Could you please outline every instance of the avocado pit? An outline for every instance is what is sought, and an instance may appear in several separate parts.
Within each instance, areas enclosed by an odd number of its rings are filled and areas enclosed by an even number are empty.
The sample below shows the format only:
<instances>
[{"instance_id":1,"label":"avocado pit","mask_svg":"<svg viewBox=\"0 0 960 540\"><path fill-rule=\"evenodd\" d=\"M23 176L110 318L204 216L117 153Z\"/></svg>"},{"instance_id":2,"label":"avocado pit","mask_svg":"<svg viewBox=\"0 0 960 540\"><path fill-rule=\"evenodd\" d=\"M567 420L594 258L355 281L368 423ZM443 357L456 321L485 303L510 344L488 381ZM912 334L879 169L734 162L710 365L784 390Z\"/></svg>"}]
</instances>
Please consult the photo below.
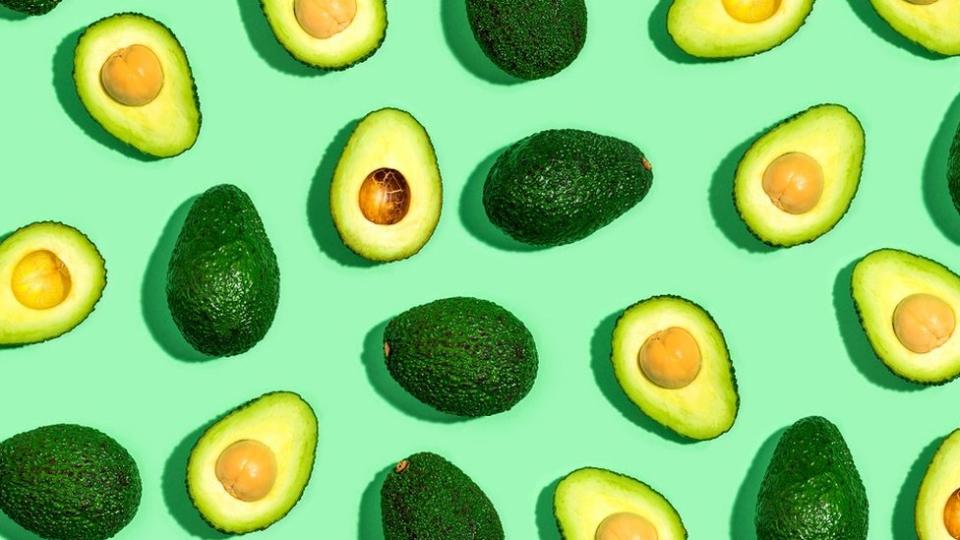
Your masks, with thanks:
<instances>
[{"instance_id":1,"label":"avocado pit","mask_svg":"<svg viewBox=\"0 0 960 540\"><path fill-rule=\"evenodd\" d=\"M960 489L953 492L949 497L946 502L943 515L944 525L949 535L955 539L960 539Z\"/></svg>"},{"instance_id":2,"label":"avocado pit","mask_svg":"<svg viewBox=\"0 0 960 540\"><path fill-rule=\"evenodd\" d=\"M14 269L12 276L12 290L17 301L27 308L38 310L50 309L59 305L66 299L69 294L72 284L70 273L68 269L61 259L52 252L47 250L40 250L30 253L20 260Z\"/></svg>"},{"instance_id":3,"label":"avocado pit","mask_svg":"<svg viewBox=\"0 0 960 540\"><path fill-rule=\"evenodd\" d=\"M946 302L936 296L929 294L921 293L908 296L901 301L894 310L893 325L896 336L903 346L912 352L920 354L927 353L943 345L953 335L956 323L954 310Z\"/></svg>"},{"instance_id":4,"label":"avocado pit","mask_svg":"<svg viewBox=\"0 0 960 540\"><path fill-rule=\"evenodd\" d=\"M776 207L790 214L798 215L807 213L816 206L822 195L824 183L824 177L821 165L812 157L802 152L791 152L782 155L776 159L768 166L763 175L762 186L765 192Z\"/></svg>"},{"instance_id":5,"label":"avocado pit","mask_svg":"<svg viewBox=\"0 0 960 540\"><path fill-rule=\"evenodd\" d=\"M164 73L159 59L152 49L144 45L136 44L117 50L107 58L102 67L100 74L102 87L113 100L123 105L137 107L146 105L154 101L162 89L164 82Z\"/></svg>"},{"instance_id":6,"label":"avocado pit","mask_svg":"<svg viewBox=\"0 0 960 540\"><path fill-rule=\"evenodd\" d=\"M303 30L312 37L319 39L328 39L340 33L350 26L357 13L357 0L295 0L294 11L297 20Z\"/></svg>"},{"instance_id":7,"label":"avocado pit","mask_svg":"<svg viewBox=\"0 0 960 540\"><path fill-rule=\"evenodd\" d=\"M277 466L275 454L267 445L255 440L245 439L233 443L222 452L217 461L215 469L216 476L223 486L224 490L236 499L246 502L253 502L263 499L270 491L275 483L277 474Z\"/></svg>"},{"instance_id":8,"label":"avocado pit","mask_svg":"<svg viewBox=\"0 0 960 540\"><path fill-rule=\"evenodd\" d=\"M671 327L653 334L645 341L638 354L638 362L641 370L648 380L659 387L667 389L680 389L690 385L696 378L701 370L702 358L699 346L693 335L685 329L678 327Z\"/></svg>"},{"instance_id":9,"label":"avocado pit","mask_svg":"<svg viewBox=\"0 0 960 540\"><path fill-rule=\"evenodd\" d=\"M366 219L371 222L378 225L392 225L401 221L409 213L411 198L410 188L404 176L400 171L390 168L379 168L370 173L362 183L359 194L359 203L360 209Z\"/></svg>"},{"instance_id":10,"label":"avocado pit","mask_svg":"<svg viewBox=\"0 0 960 540\"><path fill-rule=\"evenodd\" d=\"M762 22L771 18L779 9L781 4L781 0L722 0L723 5L728 14L739 22L748 23L755 23Z\"/></svg>"},{"instance_id":11,"label":"avocado pit","mask_svg":"<svg viewBox=\"0 0 960 540\"><path fill-rule=\"evenodd\" d=\"M596 531L595 540L659 540L659 535L654 525L644 517L628 512L620 512L608 516L601 522Z\"/></svg>"}]
</instances>

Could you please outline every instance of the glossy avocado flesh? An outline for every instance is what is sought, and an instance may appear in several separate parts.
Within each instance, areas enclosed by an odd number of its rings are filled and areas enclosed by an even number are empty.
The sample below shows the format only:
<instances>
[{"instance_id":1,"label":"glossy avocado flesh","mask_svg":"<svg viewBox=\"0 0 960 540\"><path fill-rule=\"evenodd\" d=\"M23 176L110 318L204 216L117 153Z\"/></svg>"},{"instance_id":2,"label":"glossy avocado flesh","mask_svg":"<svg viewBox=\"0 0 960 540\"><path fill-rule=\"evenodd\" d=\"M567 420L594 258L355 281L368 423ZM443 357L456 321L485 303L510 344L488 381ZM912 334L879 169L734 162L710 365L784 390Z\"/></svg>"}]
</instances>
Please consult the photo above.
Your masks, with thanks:
<instances>
[{"instance_id":1,"label":"glossy avocado flesh","mask_svg":"<svg viewBox=\"0 0 960 540\"><path fill-rule=\"evenodd\" d=\"M865 147L864 132L857 118L842 106L828 104L815 106L782 122L755 141L738 164L734 184L734 200L738 212L750 231L760 240L772 246L787 247L810 242L831 230L847 212L859 186ZM805 206L798 208L785 206L796 193L789 193L797 186L767 184L771 178L787 182L800 166L788 165L777 174L778 164L792 156L802 156L805 162L817 168L820 195L806 195Z\"/></svg>"},{"instance_id":2,"label":"glossy avocado flesh","mask_svg":"<svg viewBox=\"0 0 960 540\"><path fill-rule=\"evenodd\" d=\"M193 504L208 523L220 531L235 534L242 534L266 528L283 518L298 502L309 481L313 467L318 435L317 419L311 407L299 395L289 392L272 392L239 406L227 414L206 430L191 451L187 467L187 489ZM254 441L265 446L275 462L275 478L267 491L254 500L243 500L228 492L218 467L229 449L237 442Z\"/></svg>"},{"instance_id":3,"label":"glossy avocado flesh","mask_svg":"<svg viewBox=\"0 0 960 540\"><path fill-rule=\"evenodd\" d=\"M798 421L784 432L775 450L760 487L756 510L757 540L866 540L868 528L868 504L865 489L850 452L840 432L834 424L822 417L810 417Z\"/></svg>"},{"instance_id":4,"label":"glossy avocado flesh","mask_svg":"<svg viewBox=\"0 0 960 540\"><path fill-rule=\"evenodd\" d=\"M919 540L952 540L960 536L960 500L956 491L960 488L960 430L956 430L943 440L928 466L919 488L915 508L915 528Z\"/></svg>"},{"instance_id":5,"label":"glossy avocado flesh","mask_svg":"<svg viewBox=\"0 0 960 540\"><path fill-rule=\"evenodd\" d=\"M687 538L687 532L679 514L666 498L643 482L608 470L596 468L584 468L572 472L558 483L554 496L554 514L564 540L610 540L655 538L659 540L683 540ZM611 531L604 535L604 528L609 526L610 520L625 514L629 516L616 535ZM652 527L658 536L637 536L639 527ZM631 526L631 521L636 522L636 517L647 524Z\"/></svg>"},{"instance_id":6,"label":"glossy avocado flesh","mask_svg":"<svg viewBox=\"0 0 960 540\"><path fill-rule=\"evenodd\" d=\"M870 0L877 13L894 29L908 39L933 52L947 56L954 56L960 54L960 3L950 0L935 0L925 4L922 0L914 2L907 0Z\"/></svg>"},{"instance_id":7,"label":"glossy avocado flesh","mask_svg":"<svg viewBox=\"0 0 960 540\"><path fill-rule=\"evenodd\" d=\"M16 11L30 15L39 15L46 14L57 6L61 0L0 0L0 5L10 9Z\"/></svg>"},{"instance_id":8,"label":"glossy avocado flesh","mask_svg":"<svg viewBox=\"0 0 960 540\"><path fill-rule=\"evenodd\" d=\"M942 301L954 316L960 311L960 277L939 263L904 251L889 249L883 249L868 254L855 265L852 275L852 296L864 330L876 354L890 370L899 376L911 381L926 384L944 383L960 376L960 337L954 329L937 326L937 320L920 319L926 327L940 335L942 343L926 352L911 350L898 333L895 325L897 308L909 297L920 294L929 295Z\"/></svg>"},{"instance_id":9,"label":"glossy avocado flesh","mask_svg":"<svg viewBox=\"0 0 960 540\"><path fill-rule=\"evenodd\" d=\"M93 118L111 134L145 154L157 157L170 157L180 154L193 146L199 134L201 119L198 99L190 66L184 50L173 33L161 23L142 14L124 13L108 17L89 26L80 37L75 50L74 63L74 79L80 99ZM127 96L132 99L143 98L133 106L131 101L118 101L117 93L111 94L104 82L106 77L120 78L124 75L106 75L109 61L134 49L142 51L149 49L142 56L148 58L142 62L152 67L154 90L158 93L147 96Z\"/></svg>"},{"instance_id":10,"label":"glossy avocado flesh","mask_svg":"<svg viewBox=\"0 0 960 540\"><path fill-rule=\"evenodd\" d=\"M75 328L91 313L99 300L106 283L106 272L104 260L93 243L82 233L67 225L53 222L37 222L19 229L0 243L0 292L0 345L18 345L39 342L57 337Z\"/></svg>"},{"instance_id":11,"label":"glossy avocado flesh","mask_svg":"<svg viewBox=\"0 0 960 540\"><path fill-rule=\"evenodd\" d=\"M384 40L387 27L387 17L385 0L261 0L261 7L278 41L296 60L313 67L332 70L345 69L363 61L375 53Z\"/></svg>"},{"instance_id":12,"label":"glossy avocado flesh","mask_svg":"<svg viewBox=\"0 0 960 540\"><path fill-rule=\"evenodd\" d=\"M719 437L733 426L739 407L736 378L724 337L719 327L705 310L691 301L676 296L659 296L644 300L626 309L619 319L613 333L612 360L615 375L621 387L633 403L654 420L681 435L696 440L704 440ZM700 361L698 370L690 371L691 377L677 385L658 380L644 362L646 351L656 343L658 336L673 329L681 329L695 341ZM673 339L665 339L664 343L670 343Z\"/></svg>"}]
</instances>

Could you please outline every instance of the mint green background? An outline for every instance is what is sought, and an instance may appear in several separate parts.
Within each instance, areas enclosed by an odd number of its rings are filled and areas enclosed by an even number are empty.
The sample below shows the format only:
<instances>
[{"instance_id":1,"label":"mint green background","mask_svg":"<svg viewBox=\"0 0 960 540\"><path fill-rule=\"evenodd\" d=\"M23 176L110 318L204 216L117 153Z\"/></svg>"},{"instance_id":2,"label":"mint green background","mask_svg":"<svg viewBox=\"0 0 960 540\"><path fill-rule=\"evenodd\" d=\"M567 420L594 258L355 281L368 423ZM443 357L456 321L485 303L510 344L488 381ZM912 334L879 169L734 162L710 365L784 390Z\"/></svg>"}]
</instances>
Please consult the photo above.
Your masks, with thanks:
<instances>
[{"instance_id":1,"label":"mint green background","mask_svg":"<svg viewBox=\"0 0 960 540\"><path fill-rule=\"evenodd\" d=\"M97 310L80 328L53 342L0 352L0 438L48 423L75 422L96 426L117 438L137 458L145 484L140 512L119 539L212 537L185 500L182 471L189 448L206 422L241 402L271 390L288 389L302 393L319 413L320 439L314 475L303 499L289 516L255 538L379 539L378 491L383 469L411 452L428 449L444 454L474 477L499 508L509 539L557 538L550 511L552 484L581 465L602 466L640 478L669 496L694 538L751 538L754 494L780 429L803 416L822 413L838 424L849 442L870 495L870 538L912 539L912 501L924 467L940 438L957 426L958 384L916 391L886 372L862 338L847 292L851 262L876 247L902 247L956 267L960 225L943 189L943 161L960 114L956 61L928 59L885 28L864 0L820 1L804 28L787 44L761 56L724 63L690 64L663 38L667 1L590 0L589 42L574 66L550 80L507 86L480 56L461 18L460 0L392 0L386 44L371 60L346 72L319 75L292 62L273 39L254 1L67 0L48 16L25 20L0 12L3 81L0 85L0 233L43 218L65 221L90 235L107 259L109 283ZM483 217L478 195L493 153L523 136L552 126L585 128L626 138L646 151L655 165L654 188L638 208L583 242L546 251L525 252L496 234ZM170 323L163 292L166 260L191 197L222 181L236 183L252 195L276 250L282 271L282 296L275 324L263 343L240 357L197 363ZM393 384L383 369L379 338L385 320L414 305L453 294L490 298L513 310L532 329L542 358L533 392L508 414L453 424L426 412ZM748 140L780 119L821 101L845 104L861 118L867 133L867 156L860 192L838 228L812 245L771 252L760 249L738 222L729 199L732 171ZM662 293L682 294L708 308L725 331L739 379L743 407L734 430L716 441L683 445L656 428L625 401L608 368L609 336L618 311L639 299ZM126 154L89 119L74 95L70 72L76 32L95 19L123 10L140 10L170 25L187 50L199 88L204 121L198 145L182 157L146 162ZM398 263L367 268L346 252L332 231L324 192L352 121L388 104L409 110L426 126L435 143L445 186L443 218L432 240L417 257ZM1 517L0 537L32 538Z\"/></svg>"}]
</instances>

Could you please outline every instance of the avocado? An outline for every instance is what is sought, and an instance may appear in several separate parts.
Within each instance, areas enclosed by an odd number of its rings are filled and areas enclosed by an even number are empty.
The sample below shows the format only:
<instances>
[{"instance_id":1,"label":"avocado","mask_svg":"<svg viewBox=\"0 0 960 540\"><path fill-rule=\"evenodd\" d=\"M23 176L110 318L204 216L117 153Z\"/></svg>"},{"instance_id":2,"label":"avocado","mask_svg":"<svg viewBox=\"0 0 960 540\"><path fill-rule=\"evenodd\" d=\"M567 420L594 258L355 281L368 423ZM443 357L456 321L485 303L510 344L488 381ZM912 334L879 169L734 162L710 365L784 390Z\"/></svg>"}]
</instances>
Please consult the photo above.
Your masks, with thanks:
<instances>
[{"instance_id":1,"label":"avocado","mask_svg":"<svg viewBox=\"0 0 960 540\"><path fill-rule=\"evenodd\" d=\"M877 13L895 30L911 41L934 53L946 56L960 55L960 4L947 0L870 0Z\"/></svg>"},{"instance_id":2,"label":"avocado","mask_svg":"<svg viewBox=\"0 0 960 540\"><path fill-rule=\"evenodd\" d=\"M111 437L95 429L80 425L60 424L42 427L16 435L0 443L0 509L22 527L44 538L59 540L103 540L114 536L135 517L141 498L141 480L137 465L127 450Z\"/></svg>"},{"instance_id":3,"label":"avocado","mask_svg":"<svg viewBox=\"0 0 960 540\"><path fill-rule=\"evenodd\" d=\"M604 469L589 467L574 471L562 479L557 485L554 496L554 512L563 540L684 540L688 536L680 515L666 498L646 484L633 478Z\"/></svg>"},{"instance_id":4,"label":"avocado","mask_svg":"<svg viewBox=\"0 0 960 540\"><path fill-rule=\"evenodd\" d=\"M865 149L865 135L859 120L842 105L826 104L812 107L782 122L755 141L744 155L737 168L734 183L734 201L738 212L750 231L764 243L777 247L788 247L811 242L832 229L846 213L858 189Z\"/></svg>"},{"instance_id":5,"label":"avocado","mask_svg":"<svg viewBox=\"0 0 960 540\"><path fill-rule=\"evenodd\" d=\"M374 54L383 42L388 24L385 0L261 0L261 8L277 39L293 58L309 66L329 70L342 70L362 62Z\"/></svg>"},{"instance_id":6,"label":"avocado","mask_svg":"<svg viewBox=\"0 0 960 540\"><path fill-rule=\"evenodd\" d=\"M267 528L287 515L300 499L310 479L314 463L318 434L317 419L310 405L296 393L282 391L269 393L243 404L226 414L204 432L191 451L187 464L186 481L189 497L205 521L222 533L243 534Z\"/></svg>"},{"instance_id":7,"label":"avocado","mask_svg":"<svg viewBox=\"0 0 960 540\"><path fill-rule=\"evenodd\" d=\"M87 318L98 302L106 285L106 273L105 262L96 247L84 234L70 226L55 222L37 222L18 229L0 243L0 280L5 286L0 288L0 346L36 343L57 337L72 330Z\"/></svg>"},{"instance_id":8,"label":"avocado","mask_svg":"<svg viewBox=\"0 0 960 540\"><path fill-rule=\"evenodd\" d=\"M960 125L958 127L949 151L947 163L947 179L948 189L955 208L960 212Z\"/></svg>"},{"instance_id":9,"label":"avocado","mask_svg":"<svg viewBox=\"0 0 960 540\"><path fill-rule=\"evenodd\" d=\"M803 24L813 8L814 0L673 0L667 15L667 31L679 48L692 56L707 59L727 59L755 55L777 47L795 34Z\"/></svg>"},{"instance_id":10,"label":"avocado","mask_svg":"<svg viewBox=\"0 0 960 540\"><path fill-rule=\"evenodd\" d=\"M426 129L410 114L399 109L385 108L369 114L358 123L345 147L336 167L330 188L330 209L335 227L346 246L359 255L372 261L387 262L407 258L417 253L431 237L439 221L442 204L441 178L434 149Z\"/></svg>"},{"instance_id":11,"label":"avocado","mask_svg":"<svg viewBox=\"0 0 960 540\"><path fill-rule=\"evenodd\" d=\"M557 246L582 239L612 222L643 199L651 187L653 177L651 164L637 147L623 140L586 131L565 129L539 132L512 145L498 157L488 175L483 188L483 205L491 222L518 241L541 247Z\"/></svg>"},{"instance_id":12,"label":"avocado","mask_svg":"<svg viewBox=\"0 0 960 540\"><path fill-rule=\"evenodd\" d=\"M587 8L584 0L465 0L468 19L474 36L485 55L504 71L512 76L526 80L542 79L555 75L571 64L577 57L585 44L587 33Z\"/></svg>"},{"instance_id":13,"label":"avocado","mask_svg":"<svg viewBox=\"0 0 960 540\"><path fill-rule=\"evenodd\" d=\"M504 540L504 533L500 519L491 501L478 485L458 467L437 454L422 451L399 462L385 478L381 491L381 508L384 540Z\"/></svg>"},{"instance_id":14,"label":"avocado","mask_svg":"<svg viewBox=\"0 0 960 540\"><path fill-rule=\"evenodd\" d=\"M100 20L87 27L80 37L75 48L73 77L80 100L94 119L109 133L147 155L160 158L176 156L191 148L199 135L201 116L195 83L185 51L172 31L158 21L138 13L121 13Z\"/></svg>"},{"instance_id":15,"label":"avocado","mask_svg":"<svg viewBox=\"0 0 960 540\"><path fill-rule=\"evenodd\" d=\"M0 0L0 5L12 10L29 15L42 15L47 13L54 9L62 0Z\"/></svg>"},{"instance_id":16,"label":"avocado","mask_svg":"<svg viewBox=\"0 0 960 540\"><path fill-rule=\"evenodd\" d=\"M865 489L850 452L838 428L827 419L820 417L808 417L798 421L784 432L777 445L761 484L758 496L756 512L756 528L758 540L866 540L868 529L868 502Z\"/></svg>"},{"instance_id":17,"label":"avocado","mask_svg":"<svg viewBox=\"0 0 960 540\"><path fill-rule=\"evenodd\" d=\"M955 430L943 440L929 464L919 488L915 509L915 523L916 533L919 540L950 540L960 537L960 465L960 430Z\"/></svg>"},{"instance_id":18,"label":"avocado","mask_svg":"<svg viewBox=\"0 0 960 540\"><path fill-rule=\"evenodd\" d=\"M529 393L534 383L538 368L538 355L532 335L523 323L507 310L492 302L474 298L456 297L439 300L413 308L397 316L387 324L384 334L384 350L388 371L400 385L420 401L440 411L464 417L477 417L495 414L510 409Z\"/></svg>"},{"instance_id":19,"label":"avocado","mask_svg":"<svg viewBox=\"0 0 960 540\"><path fill-rule=\"evenodd\" d=\"M232 356L249 350L264 337L272 324L278 306L280 278L277 260L258 213L248 195L234 185L218 185L206 191L193 203L178 237L168 266L167 297L172 317L183 336L197 351L214 356Z\"/></svg>"},{"instance_id":20,"label":"avocado","mask_svg":"<svg viewBox=\"0 0 960 540\"><path fill-rule=\"evenodd\" d=\"M939 263L908 252L892 249L881 249L866 255L854 267L851 280L852 297L863 328L877 356L895 374L910 381L923 384L939 384L947 382L960 375L960 337L956 331L956 313L960 311L960 277Z\"/></svg>"},{"instance_id":21,"label":"avocado","mask_svg":"<svg viewBox=\"0 0 960 540\"><path fill-rule=\"evenodd\" d=\"M696 440L714 439L730 430L738 414L739 402L736 377L723 334L708 312L697 304L677 296L656 296L641 301L627 308L618 319L612 338L612 360L614 373L618 382L631 401L654 420L682 436Z\"/></svg>"}]
</instances>

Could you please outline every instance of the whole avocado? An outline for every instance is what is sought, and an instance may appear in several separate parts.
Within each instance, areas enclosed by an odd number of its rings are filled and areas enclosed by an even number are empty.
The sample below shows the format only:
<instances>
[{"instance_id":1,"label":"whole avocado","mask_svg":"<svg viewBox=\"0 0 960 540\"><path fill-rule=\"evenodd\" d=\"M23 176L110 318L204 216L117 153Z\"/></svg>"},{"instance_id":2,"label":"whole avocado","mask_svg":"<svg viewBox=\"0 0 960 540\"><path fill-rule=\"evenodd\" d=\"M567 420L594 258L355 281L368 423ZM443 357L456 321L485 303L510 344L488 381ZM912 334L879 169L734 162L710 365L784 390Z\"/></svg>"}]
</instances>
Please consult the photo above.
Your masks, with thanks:
<instances>
[{"instance_id":1,"label":"whole avocado","mask_svg":"<svg viewBox=\"0 0 960 540\"><path fill-rule=\"evenodd\" d=\"M384 349L388 371L399 384L416 398L440 411L464 417L477 417L495 414L510 409L532 390L538 368L538 356L533 338L526 326L511 313L493 302L472 298L457 297L439 300L410 309L389 322L384 332Z\"/></svg>"},{"instance_id":2,"label":"whole avocado","mask_svg":"<svg viewBox=\"0 0 960 540\"><path fill-rule=\"evenodd\" d=\"M384 540L504 540L504 533L500 519L493 504L479 486L463 471L439 455L425 452L416 454L400 462L386 478L381 490L381 508Z\"/></svg>"},{"instance_id":3,"label":"whole avocado","mask_svg":"<svg viewBox=\"0 0 960 540\"><path fill-rule=\"evenodd\" d=\"M949 153L947 167L948 190L950 194L956 209L960 213L960 126L957 127Z\"/></svg>"},{"instance_id":4,"label":"whole avocado","mask_svg":"<svg viewBox=\"0 0 960 540\"><path fill-rule=\"evenodd\" d=\"M838 428L824 417L809 417L799 421L785 431L776 448L760 487L757 504L755 521L758 540L866 540L868 527L868 504L865 489L850 452Z\"/></svg>"},{"instance_id":5,"label":"whole avocado","mask_svg":"<svg viewBox=\"0 0 960 540\"><path fill-rule=\"evenodd\" d=\"M642 152L630 142L586 131L566 129L540 132L515 143L500 155L489 172L483 190L483 203L490 221L515 239L528 244L545 247L567 244L584 238L615 220L645 197L653 183L652 167Z\"/></svg>"},{"instance_id":6,"label":"whole avocado","mask_svg":"<svg viewBox=\"0 0 960 540\"><path fill-rule=\"evenodd\" d=\"M18 524L44 538L55 540L103 540L114 536L132 520L137 511L141 496L141 480L136 463L127 451L112 438L93 428L77 425L62 424L42 427L15 436L0 443L0 509Z\"/></svg>"},{"instance_id":7,"label":"whole avocado","mask_svg":"<svg viewBox=\"0 0 960 540\"><path fill-rule=\"evenodd\" d=\"M0 0L0 5L15 11L30 15L42 15L49 12L59 4L62 0Z\"/></svg>"},{"instance_id":8,"label":"whole avocado","mask_svg":"<svg viewBox=\"0 0 960 540\"><path fill-rule=\"evenodd\" d=\"M474 35L483 52L498 66L510 75L527 80L546 78L561 71L575 60L584 46L587 32L587 10L584 0L466 0L467 16Z\"/></svg>"},{"instance_id":9,"label":"whole avocado","mask_svg":"<svg viewBox=\"0 0 960 540\"><path fill-rule=\"evenodd\" d=\"M280 277L277 260L258 213L248 195L234 185L220 185L207 190L192 205L176 243L168 268L167 297L171 315L187 342L200 352L214 356L231 356L247 351L263 338L271 326L278 306Z\"/></svg>"}]
</instances>

